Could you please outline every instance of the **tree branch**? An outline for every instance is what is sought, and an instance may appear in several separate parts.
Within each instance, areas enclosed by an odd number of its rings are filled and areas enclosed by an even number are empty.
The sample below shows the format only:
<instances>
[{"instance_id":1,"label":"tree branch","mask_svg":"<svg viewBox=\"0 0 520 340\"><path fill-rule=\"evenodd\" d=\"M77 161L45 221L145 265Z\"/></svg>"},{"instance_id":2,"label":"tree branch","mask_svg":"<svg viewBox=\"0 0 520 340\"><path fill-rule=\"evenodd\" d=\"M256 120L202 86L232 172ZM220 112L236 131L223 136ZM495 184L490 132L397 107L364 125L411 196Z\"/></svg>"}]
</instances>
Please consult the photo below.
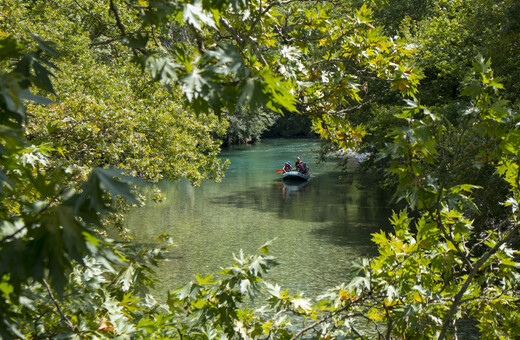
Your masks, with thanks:
<instances>
[{"instance_id":1,"label":"tree branch","mask_svg":"<svg viewBox=\"0 0 520 340\"><path fill-rule=\"evenodd\" d=\"M114 17L116 21L116 25L124 37L126 34L126 30L124 26L121 21L119 14L113 0L110 0L110 10L114 15Z\"/></svg>"},{"instance_id":2,"label":"tree branch","mask_svg":"<svg viewBox=\"0 0 520 340\"><path fill-rule=\"evenodd\" d=\"M55 299L53 294L49 285L45 279L43 279L43 282L45 286L52 301L57 309L58 312L61 317L65 322L70 329L74 331L76 330L76 326L68 319L62 311L56 299Z\"/></svg>"},{"instance_id":3,"label":"tree branch","mask_svg":"<svg viewBox=\"0 0 520 340\"><path fill-rule=\"evenodd\" d=\"M253 50L255 54L260 60L264 66L269 65L258 48L257 44L249 37L244 38L243 35L238 32L222 17L220 17L220 24L232 35L235 40L241 47L245 47L246 43L246 40L250 42Z\"/></svg>"},{"instance_id":4,"label":"tree branch","mask_svg":"<svg viewBox=\"0 0 520 340\"><path fill-rule=\"evenodd\" d=\"M86 13L95 20L99 23L103 25L104 24L106 24L103 20L98 17L94 15L87 9L83 6L76 0L74 0L74 1L79 8Z\"/></svg>"},{"instance_id":5,"label":"tree branch","mask_svg":"<svg viewBox=\"0 0 520 340\"><path fill-rule=\"evenodd\" d=\"M443 340L445 337L450 324L462 301L464 295L476 275L478 271L484 264L487 260L499 250L501 246L510 241L516 234L520 228L520 223L511 229L507 235L501 240L491 249L482 256L479 260L473 267L462 287L460 291L456 295L448 313L444 319L442 328L440 333L437 340Z\"/></svg>"},{"instance_id":6,"label":"tree branch","mask_svg":"<svg viewBox=\"0 0 520 340\"><path fill-rule=\"evenodd\" d=\"M302 329L291 338L291 340L295 340L301 336L308 331L314 328L323 323L329 319L350 308L351 306L350 304L333 312L329 314L325 317L306 327Z\"/></svg>"}]
</instances>

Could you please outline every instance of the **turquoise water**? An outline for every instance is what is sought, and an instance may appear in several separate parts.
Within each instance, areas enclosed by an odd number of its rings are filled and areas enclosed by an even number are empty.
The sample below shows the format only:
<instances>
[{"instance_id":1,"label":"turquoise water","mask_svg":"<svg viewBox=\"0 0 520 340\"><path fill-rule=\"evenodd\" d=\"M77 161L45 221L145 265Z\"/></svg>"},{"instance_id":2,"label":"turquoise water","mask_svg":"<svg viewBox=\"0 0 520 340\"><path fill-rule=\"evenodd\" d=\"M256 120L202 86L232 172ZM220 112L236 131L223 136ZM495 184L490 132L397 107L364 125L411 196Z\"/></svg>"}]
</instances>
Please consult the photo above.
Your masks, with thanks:
<instances>
[{"instance_id":1,"label":"turquoise water","mask_svg":"<svg viewBox=\"0 0 520 340\"><path fill-rule=\"evenodd\" d=\"M127 218L129 228L138 242L150 242L159 234L166 233L172 236L176 245L168 255L168 261L159 267L158 275L161 282L157 288L163 292L180 286L193 279L196 273L203 275L215 273L233 262L233 253L237 254L241 249L247 254L255 253L265 242L273 240L270 251L282 264L274 269L267 277L267 281L279 284L295 293L302 292L310 298L349 279L353 262L376 253L371 240L371 234L381 229L388 230L388 220L391 210L388 206L389 198L371 182L353 170L345 177L331 163L318 165L314 151L319 148L319 140L263 140L260 144L233 147L223 151L222 157L230 159L231 164L222 183L205 182L199 187L193 187L187 182L162 182L161 187L167 197L165 201L132 211ZM313 175L309 181L300 185L285 185L275 173L289 159L293 164L298 155L308 164Z\"/></svg>"}]
</instances>

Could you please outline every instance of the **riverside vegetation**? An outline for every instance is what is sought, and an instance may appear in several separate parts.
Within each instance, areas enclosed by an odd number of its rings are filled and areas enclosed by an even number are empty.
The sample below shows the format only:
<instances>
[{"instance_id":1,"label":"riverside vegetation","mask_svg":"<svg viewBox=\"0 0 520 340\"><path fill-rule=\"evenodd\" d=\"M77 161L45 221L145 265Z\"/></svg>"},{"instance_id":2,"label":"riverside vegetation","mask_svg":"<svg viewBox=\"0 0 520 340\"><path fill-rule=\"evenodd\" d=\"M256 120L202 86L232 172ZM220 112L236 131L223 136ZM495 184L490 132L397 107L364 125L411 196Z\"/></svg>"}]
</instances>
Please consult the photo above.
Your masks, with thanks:
<instances>
[{"instance_id":1,"label":"riverside vegetation","mask_svg":"<svg viewBox=\"0 0 520 340\"><path fill-rule=\"evenodd\" d=\"M71 1L3 0L0 9L0 338L53 338L292 339L303 338L330 339L454 339L460 319L473 319L483 339L515 339L520 335L518 238L520 225L520 137L518 113L518 54L520 47L520 4L507 0L347 1L198 0L194 1L139 0ZM357 264L355 278L311 301L261 279L276 262L265 245L252 257L239 252L233 264L214 277L196 277L195 281L169 293L167 301L156 301L149 291L154 283L153 269L171 243L167 235L159 235L155 246L111 241L107 235L127 237L121 221L129 204L145 204L137 189L141 180L189 178L195 185L206 178L220 180L227 165L216 157L230 121L258 132L273 113L293 112L311 117L314 131L337 148L354 148L370 152L373 166L385 170L385 181L407 207L390 218L395 232L372 235L380 254ZM247 302L262 292L268 303L262 309ZM247 112L257 113L256 127L247 124Z\"/></svg>"}]
</instances>

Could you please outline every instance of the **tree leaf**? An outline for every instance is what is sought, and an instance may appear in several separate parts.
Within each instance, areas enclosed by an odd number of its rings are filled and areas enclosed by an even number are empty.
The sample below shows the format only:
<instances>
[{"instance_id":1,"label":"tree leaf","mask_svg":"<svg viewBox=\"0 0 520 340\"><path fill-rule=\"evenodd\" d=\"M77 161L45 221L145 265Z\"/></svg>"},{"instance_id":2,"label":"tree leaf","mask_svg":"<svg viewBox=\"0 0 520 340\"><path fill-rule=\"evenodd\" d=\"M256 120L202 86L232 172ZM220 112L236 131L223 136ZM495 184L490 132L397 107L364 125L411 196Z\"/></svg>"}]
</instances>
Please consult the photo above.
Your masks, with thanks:
<instances>
[{"instance_id":1,"label":"tree leaf","mask_svg":"<svg viewBox=\"0 0 520 340\"><path fill-rule=\"evenodd\" d=\"M189 3L185 5L183 12L183 18L184 22L193 25L196 29L200 30L202 28L201 24L207 25L213 28L216 28L216 26L212 15L208 15L208 13L204 10L202 5L202 1L198 0L191 4Z\"/></svg>"},{"instance_id":2,"label":"tree leaf","mask_svg":"<svg viewBox=\"0 0 520 340\"><path fill-rule=\"evenodd\" d=\"M9 36L6 37L1 39L0 40L0 58L4 59L13 58L17 58L21 57L21 49L22 45L18 43L15 39Z\"/></svg>"},{"instance_id":3,"label":"tree leaf","mask_svg":"<svg viewBox=\"0 0 520 340\"><path fill-rule=\"evenodd\" d=\"M0 193L3 193L4 191L4 187L6 187L10 190L12 190L14 186L14 184L5 174L1 168L0 170Z\"/></svg>"},{"instance_id":4,"label":"tree leaf","mask_svg":"<svg viewBox=\"0 0 520 340\"><path fill-rule=\"evenodd\" d=\"M60 55L60 54L54 47L55 44L51 42L42 40L38 35L34 34L31 33L30 35L36 43L37 43L41 50L50 54L55 57L61 56Z\"/></svg>"}]
</instances>

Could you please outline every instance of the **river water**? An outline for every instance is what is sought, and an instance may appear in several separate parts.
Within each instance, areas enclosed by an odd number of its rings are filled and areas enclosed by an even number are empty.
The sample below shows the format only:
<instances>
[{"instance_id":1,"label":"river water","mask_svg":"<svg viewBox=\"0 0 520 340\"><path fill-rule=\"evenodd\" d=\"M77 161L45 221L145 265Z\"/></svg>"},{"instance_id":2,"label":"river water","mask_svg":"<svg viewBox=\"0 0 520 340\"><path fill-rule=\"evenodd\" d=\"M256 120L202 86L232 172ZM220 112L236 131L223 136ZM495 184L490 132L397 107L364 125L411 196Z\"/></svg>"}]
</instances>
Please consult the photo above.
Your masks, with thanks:
<instances>
[{"instance_id":1,"label":"river water","mask_svg":"<svg viewBox=\"0 0 520 340\"><path fill-rule=\"evenodd\" d=\"M127 217L127 226L137 242L149 242L162 233L167 233L174 239L175 245L168 255L168 260L158 269L159 291L164 292L181 286L194 279L196 272L205 275L216 273L233 262L233 254L237 254L242 249L246 255L255 253L265 242L273 240L270 251L282 264L271 271L265 280L278 284L294 293L303 293L307 297L314 297L339 283L348 281L353 262L363 257L374 255L376 250L371 240L371 233L389 229L388 218L392 212L388 205L389 198L372 182L367 180L354 169L345 176L336 169L333 163L317 164L315 150L319 148L319 140L296 140L272 139L254 145L236 146L224 150L220 156L230 159L231 163L221 183L205 182L199 187L192 187L186 180L177 183L165 181L159 185L167 197L165 201L134 210ZM298 155L307 163L313 175L309 181L300 186L284 184L275 172L289 159L293 165Z\"/></svg>"}]
</instances>

